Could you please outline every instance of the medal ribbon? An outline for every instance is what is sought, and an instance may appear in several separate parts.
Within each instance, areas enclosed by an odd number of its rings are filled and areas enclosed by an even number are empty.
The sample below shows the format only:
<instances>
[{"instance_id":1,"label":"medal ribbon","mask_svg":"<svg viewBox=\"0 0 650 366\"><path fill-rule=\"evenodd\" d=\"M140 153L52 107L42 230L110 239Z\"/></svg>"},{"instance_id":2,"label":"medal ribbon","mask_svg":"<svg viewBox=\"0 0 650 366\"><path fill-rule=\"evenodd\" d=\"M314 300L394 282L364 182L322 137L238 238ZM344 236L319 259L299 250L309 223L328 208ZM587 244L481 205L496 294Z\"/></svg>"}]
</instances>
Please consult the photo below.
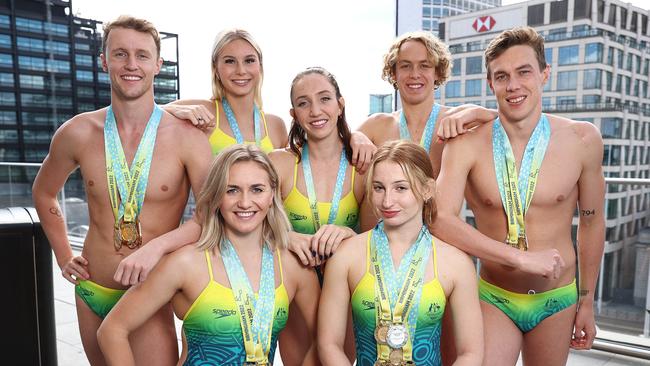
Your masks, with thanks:
<instances>
[{"instance_id":1,"label":"medal ribbon","mask_svg":"<svg viewBox=\"0 0 650 366\"><path fill-rule=\"evenodd\" d=\"M408 325L409 338L403 349L404 361L412 361L412 338L415 333L417 317L424 276L424 269L430 254L433 240L426 227L423 226L417 240L409 249L401 260L397 275L395 273L387 237L383 229L383 222L379 222L372 233L371 258L375 279L376 306L378 318L377 325L380 321L395 324L403 324L405 315ZM389 346L377 344L378 354L382 360L387 360L390 352ZM393 306L391 311L391 302Z\"/></svg>"},{"instance_id":2,"label":"medal ribbon","mask_svg":"<svg viewBox=\"0 0 650 366\"><path fill-rule=\"evenodd\" d=\"M527 250L525 226L525 214L530 205L535 190L539 172L550 138L550 125L546 116L543 113L526 146L518 176L515 157L506 133L499 119L495 120L493 127L493 153L496 177L503 206L507 216L508 230L507 244L522 249ZM523 248L518 246L519 240L523 240Z\"/></svg>"},{"instance_id":3,"label":"medal ribbon","mask_svg":"<svg viewBox=\"0 0 650 366\"><path fill-rule=\"evenodd\" d=\"M269 363L268 357L270 349L272 327L274 319L275 293L274 261L273 254L267 244L263 245L260 280L259 294L256 298L240 259L230 241L226 238L222 244L222 257L237 307L246 354L246 362Z\"/></svg>"},{"instance_id":4,"label":"medal ribbon","mask_svg":"<svg viewBox=\"0 0 650 366\"><path fill-rule=\"evenodd\" d=\"M306 144L302 147L301 158L305 183L307 190L309 203L313 218L315 231L318 231L321 225L318 209L318 203L310 164L308 144ZM335 185L327 224L333 224L338 213L339 207L345 175L348 165L348 161L345 154L345 148L341 152L338 172Z\"/></svg>"},{"instance_id":5,"label":"medal ribbon","mask_svg":"<svg viewBox=\"0 0 650 366\"><path fill-rule=\"evenodd\" d=\"M114 114L110 105L107 109L104 128L104 136L106 167L110 202L117 225L121 216L127 222L134 222L142 207L146 190L151 162L156 138L156 134L162 115L162 109L154 104L154 109L147 124L130 168L126 160L119 135ZM118 195L123 199L119 202Z\"/></svg>"},{"instance_id":6,"label":"medal ribbon","mask_svg":"<svg viewBox=\"0 0 650 366\"><path fill-rule=\"evenodd\" d=\"M222 100L222 105L232 132L238 144L242 144L246 142L245 141L242 135L233 111L225 97ZM262 133L260 123L260 111L256 104L254 107L254 123L255 145L259 147L261 146Z\"/></svg>"},{"instance_id":7,"label":"medal ribbon","mask_svg":"<svg viewBox=\"0 0 650 366\"><path fill-rule=\"evenodd\" d=\"M440 108L439 104L435 103L430 114L428 119L426 123L424 131L421 137L420 145L425 148L426 151L429 152L431 144L436 121ZM410 132L409 132L405 115L402 109L400 113L399 127L400 133L400 139L405 140L411 140Z\"/></svg>"}]
</instances>

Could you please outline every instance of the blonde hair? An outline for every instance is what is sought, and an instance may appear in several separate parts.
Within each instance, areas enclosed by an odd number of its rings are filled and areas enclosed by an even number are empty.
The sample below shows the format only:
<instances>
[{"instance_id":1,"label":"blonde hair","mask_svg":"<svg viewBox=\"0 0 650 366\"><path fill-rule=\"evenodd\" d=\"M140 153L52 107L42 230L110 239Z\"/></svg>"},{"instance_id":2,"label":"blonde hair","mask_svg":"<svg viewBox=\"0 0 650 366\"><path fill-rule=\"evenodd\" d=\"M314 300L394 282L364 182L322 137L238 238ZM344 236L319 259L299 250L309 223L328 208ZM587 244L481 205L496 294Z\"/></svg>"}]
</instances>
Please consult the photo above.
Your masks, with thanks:
<instances>
[{"instance_id":1,"label":"blonde hair","mask_svg":"<svg viewBox=\"0 0 650 366\"><path fill-rule=\"evenodd\" d=\"M434 65L435 73L438 79L433 83L436 89L445 83L450 76L452 65L452 57L447 45L431 33L422 31L408 32L395 39L388 52L384 56L384 66L382 72L382 79L390 83L397 90L397 84L395 79L396 65L399 52L401 46L408 41L417 41L423 44L427 50L428 58Z\"/></svg>"},{"instance_id":2,"label":"blonde hair","mask_svg":"<svg viewBox=\"0 0 650 366\"><path fill-rule=\"evenodd\" d=\"M262 100L261 93L263 81L263 58L261 49L250 33L248 31L241 29L227 29L222 31L216 36L212 49L211 69L212 71L212 100L222 100L225 95L225 91L217 72L218 57L225 46L234 41L240 39L249 43L256 52L259 60L260 70L260 76L259 83L256 85L254 98L256 103L261 110L262 106Z\"/></svg>"},{"instance_id":3,"label":"blonde hair","mask_svg":"<svg viewBox=\"0 0 650 366\"><path fill-rule=\"evenodd\" d=\"M108 37L111 31L116 28L121 28L134 30L142 33L146 33L152 36L156 47L157 56L160 56L161 42L159 33L153 24L146 20L126 15L122 15L113 21L107 23L103 26L102 45L102 53L106 54L106 50Z\"/></svg>"},{"instance_id":4,"label":"blonde hair","mask_svg":"<svg viewBox=\"0 0 650 366\"><path fill-rule=\"evenodd\" d=\"M199 250L211 250L217 245L221 250L221 244L225 237L225 223L220 211L220 206L228 185L230 170L233 165L240 162L254 162L267 172L273 195L272 204L263 222L263 240L270 244L272 248L287 248L291 226L284 210L279 190L279 178L268 157L254 145L236 144L223 150L214 160L201 192L198 196L196 207L197 218L202 228L200 238L196 245Z\"/></svg>"},{"instance_id":5,"label":"blonde hair","mask_svg":"<svg viewBox=\"0 0 650 366\"><path fill-rule=\"evenodd\" d=\"M366 183L366 191L371 202L375 193L372 187L372 181L376 165L382 162L387 161L393 162L399 165L407 178L416 198L423 203L423 209L422 216L423 222L430 231L437 214L437 208L435 200L435 180L433 174L433 167L428 153L419 145L409 141L403 140L393 140L385 143L377 150L367 174ZM431 187L430 197L426 198L424 190L429 184ZM376 212L376 207L372 208Z\"/></svg>"}]
</instances>

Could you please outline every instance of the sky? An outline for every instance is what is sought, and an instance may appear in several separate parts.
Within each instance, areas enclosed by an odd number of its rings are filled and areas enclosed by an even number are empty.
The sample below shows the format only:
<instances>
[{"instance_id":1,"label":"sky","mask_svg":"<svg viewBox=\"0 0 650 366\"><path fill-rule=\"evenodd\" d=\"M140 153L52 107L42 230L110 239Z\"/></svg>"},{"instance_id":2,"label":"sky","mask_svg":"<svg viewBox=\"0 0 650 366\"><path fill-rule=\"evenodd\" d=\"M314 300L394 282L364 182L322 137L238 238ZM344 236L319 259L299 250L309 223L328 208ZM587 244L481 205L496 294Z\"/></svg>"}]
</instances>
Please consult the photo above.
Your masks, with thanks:
<instances>
[{"instance_id":1,"label":"sky","mask_svg":"<svg viewBox=\"0 0 650 366\"><path fill-rule=\"evenodd\" d=\"M367 118L369 107L369 94L392 94L393 88L381 78L382 60L395 35L395 0L246 0L240 1L154 0L72 0L73 13L78 16L104 21L109 21L124 13L152 21L160 31L179 34L180 89L182 98L207 98L211 96L210 55L215 36L223 29L236 27L248 30L258 42L263 52L264 71L263 100L265 112L279 115L288 125L290 104L289 92L291 80L299 72L308 66L323 66L335 75L345 99L347 119L353 129ZM166 52L175 51L174 46L163 42L162 56L167 57ZM633 0L636 6L648 8L641 3L648 0ZM503 0L504 6L521 0Z\"/></svg>"}]
</instances>

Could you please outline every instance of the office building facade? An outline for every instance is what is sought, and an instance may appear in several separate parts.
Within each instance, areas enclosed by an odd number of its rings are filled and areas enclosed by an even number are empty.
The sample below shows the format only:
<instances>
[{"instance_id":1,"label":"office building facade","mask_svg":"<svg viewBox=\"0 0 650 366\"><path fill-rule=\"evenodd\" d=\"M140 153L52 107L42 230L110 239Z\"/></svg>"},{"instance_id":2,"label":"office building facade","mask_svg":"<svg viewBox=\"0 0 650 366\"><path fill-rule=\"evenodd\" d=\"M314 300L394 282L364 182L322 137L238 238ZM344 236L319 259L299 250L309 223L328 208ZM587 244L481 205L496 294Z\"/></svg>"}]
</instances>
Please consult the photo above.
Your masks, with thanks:
<instances>
[{"instance_id":1,"label":"office building facade","mask_svg":"<svg viewBox=\"0 0 650 366\"><path fill-rule=\"evenodd\" d=\"M605 145L603 163L604 174L609 177L650 178L650 93L648 89L650 56L650 11L616 0L533 0L526 2L447 18L441 21L439 28L440 38L449 45L454 59L452 77L437 94L441 103L448 105L473 103L496 108L496 101L487 84L483 53L488 43L502 30L525 25L532 26L545 37L546 62L551 65L551 76L544 89L542 111L592 123L600 129ZM606 217L606 239L601 288L601 299L626 302L631 302L635 274L636 242L639 232L648 224L650 197L650 188L646 186L609 185L604 209ZM465 208L463 213L471 223L471 212Z\"/></svg>"},{"instance_id":2,"label":"office building facade","mask_svg":"<svg viewBox=\"0 0 650 366\"><path fill-rule=\"evenodd\" d=\"M440 18L501 6L501 0L396 0L396 35L410 31L423 30L430 31L437 36Z\"/></svg>"},{"instance_id":3,"label":"office building facade","mask_svg":"<svg viewBox=\"0 0 650 366\"><path fill-rule=\"evenodd\" d=\"M393 111L393 94L370 94L369 109L369 114L380 113L389 113Z\"/></svg>"}]
</instances>

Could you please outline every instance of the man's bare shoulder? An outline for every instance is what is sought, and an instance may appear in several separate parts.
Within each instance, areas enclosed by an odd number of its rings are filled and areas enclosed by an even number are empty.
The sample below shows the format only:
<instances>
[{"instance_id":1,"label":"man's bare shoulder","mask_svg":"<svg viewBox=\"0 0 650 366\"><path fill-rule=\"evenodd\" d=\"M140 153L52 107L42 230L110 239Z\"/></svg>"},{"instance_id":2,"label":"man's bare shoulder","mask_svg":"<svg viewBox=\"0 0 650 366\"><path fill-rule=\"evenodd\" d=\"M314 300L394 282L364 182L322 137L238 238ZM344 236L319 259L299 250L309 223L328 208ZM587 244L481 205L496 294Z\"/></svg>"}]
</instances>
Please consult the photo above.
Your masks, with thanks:
<instances>
[{"instance_id":1,"label":"man's bare shoulder","mask_svg":"<svg viewBox=\"0 0 650 366\"><path fill-rule=\"evenodd\" d=\"M387 129L389 129L398 122L399 112L394 112L390 113L375 113L369 116L361 125L359 129L375 143L376 143L377 138L383 135L387 132Z\"/></svg>"},{"instance_id":2,"label":"man's bare shoulder","mask_svg":"<svg viewBox=\"0 0 650 366\"><path fill-rule=\"evenodd\" d=\"M56 136L62 136L59 138L64 138L81 139L88 138L90 134L97 133L103 133L106 114L106 108L102 109L78 114L62 124L56 132Z\"/></svg>"},{"instance_id":3,"label":"man's bare shoulder","mask_svg":"<svg viewBox=\"0 0 650 366\"><path fill-rule=\"evenodd\" d=\"M556 130L559 132L574 135L578 140L578 142L584 145L589 145L595 143L602 143L602 137L597 127L592 123L585 121L572 120L567 118L555 115L547 115L551 124L552 129Z\"/></svg>"},{"instance_id":4,"label":"man's bare shoulder","mask_svg":"<svg viewBox=\"0 0 650 366\"><path fill-rule=\"evenodd\" d=\"M187 139L195 141L199 139L207 140L204 133L202 131L186 121L182 120L163 110L163 113L158 131L159 137L161 133L165 136L170 137L178 143L183 143Z\"/></svg>"}]
</instances>

